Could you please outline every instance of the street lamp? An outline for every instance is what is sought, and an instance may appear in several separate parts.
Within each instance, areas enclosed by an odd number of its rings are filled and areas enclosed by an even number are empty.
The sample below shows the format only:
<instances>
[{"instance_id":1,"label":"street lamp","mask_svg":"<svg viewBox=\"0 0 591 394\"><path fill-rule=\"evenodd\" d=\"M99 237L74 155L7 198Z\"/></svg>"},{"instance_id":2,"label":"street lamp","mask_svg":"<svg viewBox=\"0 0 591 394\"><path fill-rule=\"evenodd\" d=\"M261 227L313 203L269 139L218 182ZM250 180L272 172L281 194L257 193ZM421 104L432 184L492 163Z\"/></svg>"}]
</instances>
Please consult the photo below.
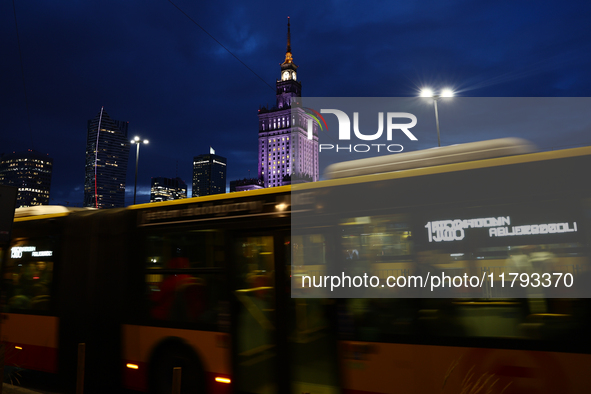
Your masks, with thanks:
<instances>
[{"instance_id":1,"label":"street lamp","mask_svg":"<svg viewBox=\"0 0 591 394\"><path fill-rule=\"evenodd\" d=\"M131 140L131 144L136 144L137 148L136 153L136 160L135 175L134 194L134 198L133 202L134 206L136 203L136 199L137 181L138 173L139 153L141 143L147 144L150 142L146 139L142 141L141 142L140 137L136 136Z\"/></svg>"},{"instance_id":2,"label":"street lamp","mask_svg":"<svg viewBox=\"0 0 591 394\"><path fill-rule=\"evenodd\" d=\"M453 91L448 88L443 89L439 95L434 94L433 90L429 88L425 88L421 90L420 96L423 97L433 98L435 112L438 143L438 147L441 147L440 140L440 132L438 114L437 101L441 98L446 98L453 97L454 95Z\"/></svg>"}]
</instances>

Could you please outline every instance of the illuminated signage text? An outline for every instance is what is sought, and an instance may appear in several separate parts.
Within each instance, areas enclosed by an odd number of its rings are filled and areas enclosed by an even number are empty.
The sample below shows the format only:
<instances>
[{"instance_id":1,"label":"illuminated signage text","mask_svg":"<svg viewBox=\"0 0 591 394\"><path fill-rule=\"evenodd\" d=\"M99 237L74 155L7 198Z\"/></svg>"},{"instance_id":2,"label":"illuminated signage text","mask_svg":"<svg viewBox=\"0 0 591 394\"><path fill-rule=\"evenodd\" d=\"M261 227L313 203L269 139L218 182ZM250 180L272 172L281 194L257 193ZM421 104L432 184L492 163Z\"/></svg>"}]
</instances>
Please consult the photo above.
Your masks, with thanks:
<instances>
[{"instance_id":1,"label":"illuminated signage text","mask_svg":"<svg viewBox=\"0 0 591 394\"><path fill-rule=\"evenodd\" d=\"M425 226L427 229L429 242L442 242L459 241L464 239L466 235L465 230L471 228L489 228L488 233L490 237L499 237L548 234L553 234L577 232L577 222L572 222L552 223L511 226L511 220L509 216L504 217L472 219L464 220L460 219L450 220L444 220L428 222Z\"/></svg>"}]
</instances>

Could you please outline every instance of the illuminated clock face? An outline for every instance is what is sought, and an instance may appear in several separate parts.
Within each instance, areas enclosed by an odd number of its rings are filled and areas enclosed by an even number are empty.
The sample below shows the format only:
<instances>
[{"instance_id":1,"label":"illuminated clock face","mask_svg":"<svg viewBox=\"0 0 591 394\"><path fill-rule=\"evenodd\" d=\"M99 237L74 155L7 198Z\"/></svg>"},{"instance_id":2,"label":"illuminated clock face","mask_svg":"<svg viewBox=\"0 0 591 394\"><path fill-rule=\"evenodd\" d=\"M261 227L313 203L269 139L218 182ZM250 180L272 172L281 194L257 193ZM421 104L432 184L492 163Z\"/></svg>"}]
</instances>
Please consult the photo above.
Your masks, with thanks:
<instances>
[{"instance_id":1,"label":"illuminated clock face","mask_svg":"<svg viewBox=\"0 0 591 394\"><path fill-rule=\"evenodd\" d=\"M287 71L284 71L282 74L282 80L284 81L289 79L290 75L291 74Z\"/></svg>"},{"instance_id":2,"label":"illuminated clock face","mask_svg":"<svg viewBox=\"0 0 591 394\"><path fill-rule=\"evenodd\" d=\"M292 78L295 82L296 78L297 80L296 76L296 72L293 72L292 74Z\"/></svg>"}]
</instances>

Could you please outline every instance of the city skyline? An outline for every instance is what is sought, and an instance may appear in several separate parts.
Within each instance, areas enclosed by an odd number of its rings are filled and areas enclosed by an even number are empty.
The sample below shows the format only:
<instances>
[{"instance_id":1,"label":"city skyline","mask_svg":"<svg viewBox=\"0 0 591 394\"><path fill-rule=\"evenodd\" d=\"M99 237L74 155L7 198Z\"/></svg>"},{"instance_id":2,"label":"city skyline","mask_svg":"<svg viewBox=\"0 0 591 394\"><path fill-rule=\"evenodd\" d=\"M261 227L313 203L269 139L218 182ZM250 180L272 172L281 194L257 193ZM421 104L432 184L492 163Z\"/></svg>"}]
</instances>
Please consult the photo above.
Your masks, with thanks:
<instances>
[{"instance_id":1,"label":"city skyline","mask_svg":"<svg viewBox=\"0 0 591 394\"><path fill-rule=\"evenodd\" d=\"M43 2L16 3L17 35L12 4L4 3L0 37L7 57L0 67L8 82L1 99L6 114L0 144L4 153L34 149L55 159L50 204L79 205L83 199L85 124L103 105L113 118L129 120L129 135L150 139L151 145L143 147L139 165L138 203L149 201L151 176L179 177L190 183L192 157L212 145L228 160L228 180L252 177L257 170L257 109L274 98L278 66L285 54L285 28L287 16L291 16L291 38L298 66L298 78L305 81L305 97L415 97L423 86L454 88L460 97L591 97L591 78L587 71L591 62L590 34L585 27L591 4L576 2L545 2L536 6L506 1L477 5L465 1L425 2L418 5L381 3L337 6L331 3L314 4L314 13L306 3L276 5L272 8L259 1L248 6L237 3L211 4L175 3L231 53L223 48L170 3L147 4L133 1L124 3L108 1L100 4L87 3L51 6ZM542 150L570 144L591 144L589 133L561 134L542 129L534 141ZM442 145L496 138L492 132L459 133L446 127L446 105L440 107ZM433 132L419 136L420 143L404 147L412 150L437 146L433 118ZM133 171L127 170L126 206L133 198ZM100 21L112 19L113 29L103 29Z\"/></svg>"}]
</instances>

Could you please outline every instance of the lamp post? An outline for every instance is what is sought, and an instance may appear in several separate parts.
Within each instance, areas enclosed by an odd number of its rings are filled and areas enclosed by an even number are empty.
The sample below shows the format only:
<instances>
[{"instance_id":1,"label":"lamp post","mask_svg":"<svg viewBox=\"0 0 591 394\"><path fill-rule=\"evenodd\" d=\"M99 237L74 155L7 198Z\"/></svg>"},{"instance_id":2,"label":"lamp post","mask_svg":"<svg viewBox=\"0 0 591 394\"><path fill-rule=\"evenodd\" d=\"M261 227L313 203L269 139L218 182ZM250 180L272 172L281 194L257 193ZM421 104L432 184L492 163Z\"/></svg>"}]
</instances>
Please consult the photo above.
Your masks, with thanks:
<instances>
[{"instance_id":1,"label":"lamp post","mask_svg":"<svg viewBox=\"0 0 591 394\"><path fill-rule=\"evenodd\" d=\"M142 141L141 142L140 137L136 136L131 140L131 144L136 144L137 147L136 152L136 158L135 175L134 194L134 198L133 202L134 206L136 203L136 199L137 181L138 173L139 155L140 147L141 143L147 144L150 142L146 139Z\"/></svg>"},{"instance_id":2,"label":"lamp post","mask_svg":"<svg viewBox=\"0 0 591 394\"><path fill-rule=\"evenodd\" d=\"M432 98L433 100L435 112L436 123L438 142L438 147L441 147L440 140L440 129L439 125L438 112L437 101L441 98L453 97L454 95L453 91L447 88L442 90L440 95L434 94L433 90L429 88L425 88L421 90L420 96L425 97Z\"/></svg>"}]
</instances>

